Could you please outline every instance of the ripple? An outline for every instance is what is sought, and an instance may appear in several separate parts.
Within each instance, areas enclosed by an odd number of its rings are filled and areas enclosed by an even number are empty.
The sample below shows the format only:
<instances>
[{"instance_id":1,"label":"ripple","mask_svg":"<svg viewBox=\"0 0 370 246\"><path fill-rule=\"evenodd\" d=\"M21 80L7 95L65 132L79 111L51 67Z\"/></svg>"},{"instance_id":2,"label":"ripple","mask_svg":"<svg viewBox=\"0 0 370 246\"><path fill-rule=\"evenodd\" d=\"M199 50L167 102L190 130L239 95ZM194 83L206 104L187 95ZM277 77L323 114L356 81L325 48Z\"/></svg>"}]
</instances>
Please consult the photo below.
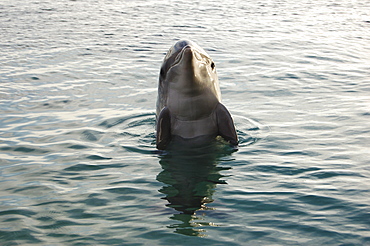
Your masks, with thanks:
<instances>
[{"instance_id":1,"label":"ripple","mask_svg":"<svg viewBox=\"0 0 370 246\"><path fill-rule=\"evenodd\" d=\"M106 128L111 128L118 125L123 124L125 128L139 126L148 124L153 123L152 117L148 119L148 116L152 116L155 114L151 113L145 113L143 114L137 114L129 115L125 117L123 117L108 119L99 124L99 126L102 126Z\"/></svg>"},{"instance_id":2,"label":"ripple","mask_svg":"<svg viewBox=\"0 0 370 246\"><path fill-rule=\"evenodd\" d=\"M341 204L342 202L343 201L330 197L328 197L316 195L305 195L297 198L299 200L305 203L306 204L308 204L316 206L321 206L319 207L326 206L330 206L334 204Z\"/></svg>"},{"instance_id":3,"label":"ripple","mask_svg":"<svg viewBox=\"0 0 370 246\"><path fill-rule=\"evenodd\" d=\"M53 221L53 223L48 225L42 225L36 226L37 228L45 230L59 230L62 228L66 227L79 226L83 226L94 225L94 223L82 223L76 222L69 220L55 220L57 221Z\"/></svg>"},{"instance_id":4,"label":"ripple","mask_svg":"<svg viewBox=\"0 0 370 246\"><path fill-rule=\"evenodd\" d=\"M21 4L5 1L0 6L0 17L3 41L0 45L0 206L0 242L5 245L169 245L253 245L367 245L370 240L369 227L369 206L370 174L368 153L369 133L369 51L368 12L370 5L365 1L303 1L298 5L293 1L239 1L229 4L218 1L204 2L185 1L180 4L169 4L155 0L122 1L118 0L87 1L26 1ZM224 102L234 119L241 145L237 152L221 147L212 152L215 156L210 166L205 165L210 159L197 158L191 153L164 153L155 150L155 107L159 68L166 51L175 41L187 37L193 39L210 54L216 63ZM188 202L197 195L212 195L212 208L206 204L211 198L206 198L193 216L176 210L177 200ZM176 195L171 207L161 191ZM196 154L206 156L203 149L197 149ZM168 163L179 166L175 171Z\"/></svg>"},{"instance_id":5,"label":"ripple","mask_svg":"<svg viewBox=\"0 0 370 246\"><path fill-rule=\"evenodd\" d=\"M110 168L120 168L124 167L124 165L118 164L109 164L105 165L99 164L101 165L83 164L77 164L72 166L71 166L64 169L64 171L71 171L75 172L84 171L89 171L105 169Z\"/></svg>"},{"instance_id":6,"label":"ripple","mask_svg":"<svg viewBox=\"0 0 370 246\"><path fill-rule=\"evenodd\" d=\"M258 122L258 121L248 118L244 116L239 112L234 112L236 113L232 115L237 131L237 132L239 139L239 143L240 147L245 147L249 145L254 144L259 141L267 137L270 131L269 127Z\"/></svg>"},{"instance_id":7,"label":"ripple","mask_svg":"<svg viewBox=\"0 0 370 246\"><path fill-rule=\"evenodd\" d=\"M112 158L100 156L101 155L90 155L86 157L87 159L96 160L111 160Z\"/></svg>"},{"instance_id":8,"label":"ripple","mask_svg":"<svg viewBox=\"0 0 370 246\"><path fill-rule=\"evenodd\" d=\"M38 231L24 228L24 229L17 230L7 231L0 230L0 238L5 241L19 241L21 242L33 244L34 243L42 243L44 242L33 235L38 234Z\"/></svg>"},{"instance_id":9,"label":"ripple","mask_svg":"<svg viewBox=\"0 0 370 246\"><path fill-rule=\"evenodd\" d=\"M0 216L13 215L21 215L23 216L30 217L36 214L36 213L30 210L24 209L9 209L11 210L0 211Z\"/></svg>"},{"instance_id":10,"label":"ripple","mask_svg":"<svg viewBox=\"0 0 370 246\"><path fill-rule=\"evenodd\" d=\"M39 148L31 147L21 146L17 146L19 147L1 147L0 150L6 151L7 152L11 151L25 153L30 153L38 155L44 155L46 153L50 152L50 151Z\"/></svg>"},{"instance_id":11,"label":"ripple","mask_svg":"<svg viewBox=\"0 0 370 246\"><path fill-rule=\"evenodd\" d=\"M276 174L283 175L295 176L307 173L311 173L320 169L316 167L303 168L295 166L270 165L266 164L267 165L261 165L250 167L254 171L266 173L272 173Z\"/></svg>"},{"instance_id":12,"label":"ripple","mask_svg":"<svg viewBox=\"0 0 370 246\"><path fill-rule=\"evenodd\" d=\"M69 148L78 150L83 149L88 149L89 147L84 145L74 144L68 147Z\"/></svg>"},{"instance_id":13,"label":"ripple","mask_svg":"<svg viewBox=\"0 0 370 246\"><path fill-rule=\"evenodd\" d=\"M106 189L107 192L121 194L148 194L148 191L142 190L136 189L138 188L126 187L114 187L116 188L112 188Z\"/></svg>"},{"instance_id":14,"label":"ripple","mask_svg":"<svg viewBox=\"0 0 370 246\"><path fill-rule=\"evenodd\" d=\"M86 212L84 209L72 209L67 211L68 215L69 213L68 217L74 219L88 219L101 218L101 215L93 213ZM107 204L106 201L102 200L104 201L93 201L87 202L87 205L93 205L93 207L96 203L99 207L101 205L103 206ZM44 219L41 217L37 219L42 221L45 220L52 220L52 218L48 217L45 219Z\"/></svg>"},{"instance_id":15,"label":"ripple","mask_svg":"<svg viewBox=\"0 0 370 246\"><path fill-rule=\"evenodd\" d=\"M363 177L365 176L361 174L356 172L351 171L337 170L321 170L319 171L311 172L309 176L321 179L328 179L337 177L341 176L358 177Z\"/></svg>"},{"instance_id":16,"label":"ripple","mask_svg":"<svg viewBox=\"0 0 370 246\"><path fill-rule=\"evenodd\" d=\"M81 133L82 137L83 136L85 140L95 142L99 140L100 138L104 133L99 131L93 130L83 130Z\"/></svg>"}]
</instances>

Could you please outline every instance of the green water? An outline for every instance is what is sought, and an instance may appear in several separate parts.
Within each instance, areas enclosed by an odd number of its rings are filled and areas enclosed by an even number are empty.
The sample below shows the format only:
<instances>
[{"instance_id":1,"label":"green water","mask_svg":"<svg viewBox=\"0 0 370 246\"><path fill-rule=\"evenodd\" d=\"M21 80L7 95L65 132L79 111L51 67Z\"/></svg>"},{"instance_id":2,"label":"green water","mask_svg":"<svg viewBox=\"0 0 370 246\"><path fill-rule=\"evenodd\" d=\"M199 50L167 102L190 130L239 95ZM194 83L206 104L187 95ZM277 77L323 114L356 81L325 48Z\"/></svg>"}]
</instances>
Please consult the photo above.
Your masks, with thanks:
<instances>
[{"instance_id":1,"label":"green water","mask_svg":"<svg viewBox=\"0 0 370 246\"><path fill-rule=\"evenodd\" d=\"M365 1L233 1L227 4L220 1L203 2L151 1L28 1L3 1L0 5L0 183L0 245L355 245L370 245L370 164L368 152L370 145L370 16L370 4ZM237 152L219 144L188 152L178 149L168 153L158 153L155 148L155 106L159 69L165 53L177 39L190 38L204 48L215 61L220 82L223 101L233 116L241 143Z\"/></svg>"}]
</instances>

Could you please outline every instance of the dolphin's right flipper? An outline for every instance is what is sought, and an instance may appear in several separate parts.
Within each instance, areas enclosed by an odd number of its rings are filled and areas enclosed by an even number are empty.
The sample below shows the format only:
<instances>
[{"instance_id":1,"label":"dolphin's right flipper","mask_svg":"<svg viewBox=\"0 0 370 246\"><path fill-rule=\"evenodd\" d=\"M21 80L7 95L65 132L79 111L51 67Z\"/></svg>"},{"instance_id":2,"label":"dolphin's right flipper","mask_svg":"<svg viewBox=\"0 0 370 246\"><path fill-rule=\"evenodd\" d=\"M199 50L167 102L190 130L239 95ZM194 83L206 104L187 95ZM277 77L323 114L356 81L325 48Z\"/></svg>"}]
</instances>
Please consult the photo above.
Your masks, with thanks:
<instances>
[{"instance_id":1,"label":"dolphin's right flipper","mask_svg":"<svg viewBox=\"0 0 370 246\"><path fill-rule=\"evenodd\" d=\"M218 134L231 144L231 145L236 146L238 145L238 139L233 120L229 112L223 104L219 103L219 104L216 109L216 114L218 129Z\"/></svg>"},{"instance_id":2,"label":"dolphin's right flipper","mask_svg":"<svg viewBox=\"0 0 370 246\"><path fill-rule=\"evenodd\" d=\"M157 126L156 130L157 132L156 139L156 143L157 149L162 150L164 150L167 146L171 140L171 121L169 109L166 107L161 110L161 111L157 119Z\"/></svg>"}]
</instances>

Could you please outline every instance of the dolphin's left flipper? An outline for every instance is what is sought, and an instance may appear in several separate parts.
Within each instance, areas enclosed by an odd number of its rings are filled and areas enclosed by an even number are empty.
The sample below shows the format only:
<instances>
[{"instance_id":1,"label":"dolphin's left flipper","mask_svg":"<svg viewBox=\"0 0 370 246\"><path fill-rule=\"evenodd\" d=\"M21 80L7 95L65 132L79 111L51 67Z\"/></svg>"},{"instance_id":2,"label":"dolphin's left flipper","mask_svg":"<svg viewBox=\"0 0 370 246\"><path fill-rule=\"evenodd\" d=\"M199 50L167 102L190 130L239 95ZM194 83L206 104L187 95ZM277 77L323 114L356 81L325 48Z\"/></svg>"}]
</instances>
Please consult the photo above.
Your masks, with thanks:
<instances>
[{"instance_id":1,"label":"dolphin's left flipper","mask_svg":"<svg viewBox=\"0 0 370 246\"><path fill-rule=\"evenodd\" d=\"M232 145L237 146L238 144L238 139L233 120L229 112L223 104L219 103L219 104L216 109L216 116L218 128L218 134L222 137Z\"/></svg>"},{"instance_id":2,"label":"dolphin's left flipper","mask_svg":"<svg viewBox=\"0 0 370 246\"><path fill-rule=\"evenodd\" d=\"M157 131L156 139L156 143L157 149L162 150L164 150L167 146L171 140L171 121L169 109L165 106L161 111L157 119L157 127L156 131Z\"/></svg>"}]
</instances>

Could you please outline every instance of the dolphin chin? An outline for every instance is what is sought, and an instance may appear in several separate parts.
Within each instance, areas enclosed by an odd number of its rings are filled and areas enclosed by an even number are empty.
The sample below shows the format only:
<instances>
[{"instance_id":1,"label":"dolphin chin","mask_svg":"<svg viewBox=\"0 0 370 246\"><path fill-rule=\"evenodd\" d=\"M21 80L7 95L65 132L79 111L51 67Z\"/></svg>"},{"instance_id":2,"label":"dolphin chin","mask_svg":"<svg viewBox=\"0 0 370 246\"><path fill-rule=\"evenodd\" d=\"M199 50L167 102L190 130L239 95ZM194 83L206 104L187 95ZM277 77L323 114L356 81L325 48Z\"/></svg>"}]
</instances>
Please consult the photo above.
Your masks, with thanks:
<instances>
[{"instance_id":1,"label":"dolphin chin","mask_svg":"<svg viewBox=\"0 0 370 246\"><path fill-rule=\"evenodd\" d=\"M201 139L214 139L218 136L223 137L226 141L235 146L238 144L238 140L233 121L229 112L220 102L221 96L218 79L214 62L204 50L192 41L182 40L173 45L167 53L165 57L160 71L157 104L157 130L156 143L158 149L165 149L173 139L185 139L187 143L197 142Z\"/></svg>"}]
</instances>

